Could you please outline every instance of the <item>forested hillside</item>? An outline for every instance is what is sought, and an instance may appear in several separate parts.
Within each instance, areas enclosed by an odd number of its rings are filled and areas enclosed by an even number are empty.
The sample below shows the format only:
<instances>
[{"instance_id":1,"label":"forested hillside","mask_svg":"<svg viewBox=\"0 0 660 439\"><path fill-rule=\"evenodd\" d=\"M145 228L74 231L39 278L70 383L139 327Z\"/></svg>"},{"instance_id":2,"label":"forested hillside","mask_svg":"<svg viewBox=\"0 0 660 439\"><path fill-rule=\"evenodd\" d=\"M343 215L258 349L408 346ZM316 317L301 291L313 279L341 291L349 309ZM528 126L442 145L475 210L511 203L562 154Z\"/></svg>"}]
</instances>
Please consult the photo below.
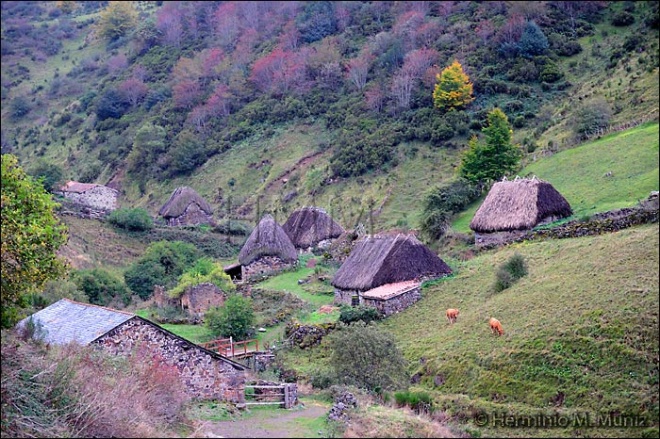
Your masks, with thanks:
<instances>
[{"instance_id":1,"label":"forested hillside","mask_svg":"<svg viewBox=\"0 0 660 439\"><path fill-rule=\"evenodd\" d=\"M154 216L176 186L189 185L212 204L217 218L233 217L253 221L259 212L270 211L281 221L297 206L315 204L328 209L345 227L352 227L372 210L377 228L418 228L422 195L428 188L453 180L460 156L472 136L481 136L489 110L500 107L512 125L514 142L523 151L523 164L576 145L612 127L658 119L658 2L555 1L533 2L425 2L32 2L2 1L2 153L14 153L29 173L60 183L68 179L104 184L119 189L121 206L146 207ZM439 75L456 60L472 87L471 100L443 105L433 98Z\"/></svg>"}]
</instances>

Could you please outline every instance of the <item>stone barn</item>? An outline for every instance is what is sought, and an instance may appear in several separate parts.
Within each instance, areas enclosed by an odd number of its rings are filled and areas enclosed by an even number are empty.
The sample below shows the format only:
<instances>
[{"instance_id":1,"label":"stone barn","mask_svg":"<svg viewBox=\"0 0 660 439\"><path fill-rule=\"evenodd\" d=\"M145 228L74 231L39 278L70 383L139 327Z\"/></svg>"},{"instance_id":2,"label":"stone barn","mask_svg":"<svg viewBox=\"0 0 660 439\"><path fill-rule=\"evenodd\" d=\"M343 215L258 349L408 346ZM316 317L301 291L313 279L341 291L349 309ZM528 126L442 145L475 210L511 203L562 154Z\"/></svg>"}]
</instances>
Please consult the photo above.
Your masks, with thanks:
<instances>
[{"instance_id":1,"label":"stone barn","mask_svg":"<svg viewBox=\"0 0 660 439\"><path fill-rule=\"evenodd\" d=\"M172 194L169 199L162 207L159 211L159 215L164 218L168 226L179 226L204 224L215 225L212 208L196 191L189 187L184 186L176 189Z\"/></svg>"},{"instance_id":2,"label":"stone barn","mask_svg":"<svg viewBox=\"0 0 660 439\"><path fill-rule=\"evenodd\" d=\"M375 307L385 316L402 311L421 298L420 286L422 281L443 277L452 274L451 269L446 263L411 234L397 233L364 237L356 243L349 256L336 273L331 282L335 289L335 304L363 305Z\"/></svg>"},{"instance_id":3,"label":"stone barn","mask_svg":"<svg viewBox=\"0 0 660 439\"><path fill-rule=\"evenodd\" d=\"M212 307L219 307L223 306L226 299L226 294L213 283L205 282L186 289L180 297L171 297L164 287L157 285L154 288L153 302L156 306L161 307L171 306L180 308L193 318L198 319L202 319L207 310Z\"/></svg>"},{"instance_id":4,"label":"stone barn","mask_svg":"<svg viewBox=\"0 0 660 439\"><path fill-rule=\"evenodd\" d=\"M139 350L146 351L149 358L157 356L170 366L175 366L182 381L191 397L202 400L215 399L239 403L244 403L244 389L247 367L180 337L154 323L131 313L65 299L62 299L17 323L18 328L24 327L30 318L39 329L36 334L41 333L45 342L52 344L67 344L73 342L83 345L93 345L114 355L131 356Z\"/></svg>"},{"instance_id":5,"label":"stone barn","mask_svg":"<svg viewBox=\"0 0 660 439\"><path fill-rule=\"evenodd\" d=\"M328 249L332 241L340 236L344 233L344 229L327 214L325 210L315 207L304 207L294 211L289 217L282 227L289 237L296 248L305 251L310 251L315 248Z\"/></svg>"},{"instance_id":6,"label":"stone barn","mask_svg":"<svg viewBox=\"0 0 660 439\"><path fill-rule=\"evenodd\" d=\"M270 214L266 214L252 232L239 253L238 260L241 265L241 277L245 281L273 274L294 267L297 263L298 254L288 235Z\"/></svg>"},{"instance_id":7,"label":"stone barn","mask_svg":"<svg viewBox=\"0 0 660 439\"><path fill-rule=\"evenodd\" d=\"M76 205L106 212L115 210L117 207L118 191L103 185L87 183L81 183L73 181L69 181L59 189L59 194Z\"/></svg>"},{"instance_id":8,"label":"stone barn","mask_svg":"<svg viewBox=\"0 0 660 439\"><path fill-rule=\"evenodd\" d=\"M516 180L496 182L491 188L484 201L475 214L470 224L470 228L475 232L475 245L480 246L497 245L516 239L538 225L555 221L572 215L572 210L567 200L549 183L534 177L530 179L516 177Z\"/></svg>"}]
</instances>

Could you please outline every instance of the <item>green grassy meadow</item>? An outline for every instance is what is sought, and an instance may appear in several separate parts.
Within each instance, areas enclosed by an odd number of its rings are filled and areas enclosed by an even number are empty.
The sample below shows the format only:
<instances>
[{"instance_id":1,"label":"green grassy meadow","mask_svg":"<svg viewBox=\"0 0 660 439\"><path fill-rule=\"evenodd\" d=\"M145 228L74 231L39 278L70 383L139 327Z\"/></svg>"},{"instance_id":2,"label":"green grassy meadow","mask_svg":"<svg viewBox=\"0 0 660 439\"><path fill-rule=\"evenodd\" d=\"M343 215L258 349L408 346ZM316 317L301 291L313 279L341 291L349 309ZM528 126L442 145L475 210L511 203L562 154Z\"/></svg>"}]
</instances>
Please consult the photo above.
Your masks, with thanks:
<instances>
[{"instance_id":1,"label":"green grassy meadow","mask_svg":"<svg viewBox=\"0 0 660 439\"><path fill-rule=\"evenodd\" d=\"M651 191L658 190L659 172L659 158L658 123L650 123L625 131L609 135L605 137L536 161L526 166L518 174L522 176L534 175L549 182L565 197L572 207L576 218L614 209L634 206L638 201L647 197ZM452 229L465 233L470 231L469 224L484 198L483 197L457 216L452 224ZM605 176L610 171L612 176Z\"/></svg>"}]
</instances>

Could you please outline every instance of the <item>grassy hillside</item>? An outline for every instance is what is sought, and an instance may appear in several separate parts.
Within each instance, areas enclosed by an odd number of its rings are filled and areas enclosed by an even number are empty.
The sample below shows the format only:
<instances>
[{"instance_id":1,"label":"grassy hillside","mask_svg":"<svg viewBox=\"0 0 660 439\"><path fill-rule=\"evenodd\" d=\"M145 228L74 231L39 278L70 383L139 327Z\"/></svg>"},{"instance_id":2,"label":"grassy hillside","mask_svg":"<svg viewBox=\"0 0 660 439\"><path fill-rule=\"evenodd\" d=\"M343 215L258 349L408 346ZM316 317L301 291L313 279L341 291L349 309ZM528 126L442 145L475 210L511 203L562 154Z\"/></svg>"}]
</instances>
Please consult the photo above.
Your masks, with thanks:
<instances>
[{"instance_id":1,"label":"grassy hillside","mask_svg":"<svg viewBox=\"0 0 660 439\"><path fill-rule=\"evenodd\" d=\"M567 200L573 209L576 218L595 213L635 205L638 201L647 197L651 191L657 191L659 187L659 135L657 123L650 123L636 128L613 134L569 150L563 151L548 157L542 157L526 166L519 172L521 176L534 175L551 183ZM470 205L464 212L457 216L452 225L453 230L465 233L470 231L469 224L484 198Z\"/></svg>"},{"instance_id":2,"label":"grassy hillside","mask_svg":"<svg viewBox=\"0 0 660 439\"><path fill-rule=\"evenodd\" d=\"M432 393L440 405L456 413L509 413L515 415L588 412L594 415L612 413L644 416L658 430L658 288L659 236L657 223L602 236L521 244L483 254L463 264L454 277L423 290L423 299L405 311L386 320L381 326L393 332L413 367L422 377L418 387ZM498 294L492 292L496 267L515 253L521 254L528 264L529 274L511 287ZM539 430L485 428L484 435L538 436ZM641 429L622 430L590 430L581 434L607 437L647 434ZM488 323L491 316L502 322L506 334L499 338L491 335ZM444 316L444 309L456 307L461 313L456 324L450 327ZM576 431L553 429L550 433L572 438Z\"/></svg>"}]
</instances>

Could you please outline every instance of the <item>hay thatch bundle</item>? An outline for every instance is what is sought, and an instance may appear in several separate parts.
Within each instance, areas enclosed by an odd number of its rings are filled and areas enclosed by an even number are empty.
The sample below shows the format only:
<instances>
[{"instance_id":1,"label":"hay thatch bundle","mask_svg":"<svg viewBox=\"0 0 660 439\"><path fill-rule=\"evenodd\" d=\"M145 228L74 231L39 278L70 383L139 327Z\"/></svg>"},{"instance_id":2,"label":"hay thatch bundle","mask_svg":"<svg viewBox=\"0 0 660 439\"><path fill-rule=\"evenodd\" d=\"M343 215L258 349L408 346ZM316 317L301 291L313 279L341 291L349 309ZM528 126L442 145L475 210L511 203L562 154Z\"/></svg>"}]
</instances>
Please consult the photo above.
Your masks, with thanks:
<instances>
[{"instance_id":1,"label":"hay thatch bundle","mask_svg":"<svg viewBox=\"0 0 660 439\"><path fill-rule=\"evenodd\" d=\"M159 211L159 215L165 218L175 218L180 216L185 212L189 205L193 203L197 204L202 211L209 215L212 215L212 207L195 191L189 187L184 186L182 187L178 187L172 194L167 202L162 207Z\"/></svg>"},{"instance_id":2,"label":"hay thatch bundle","mask_svg":"<svg viewBox=\"0 0 660 439\"><path fill-rule=\"evenodd\" d=\"M572 210L566 199L549 183L536 178L497 182L492 187L483 203L477 211L470 224L471 229L479 233L489 233L499 231L528 230L534 227L546 218L551 217L563 218L572 215Z\"/></svg>"},{"instance_id":3,"label":"hay thatch bundle","mask_svg":"<svg viewBox=\"0 0 660 439\"><path fill-rule=\"evenodd\" d=\"M271 215L266 214L252 232L240 252L238 258L241 265L248 265L255 260L264 256L277 256L285 262L293 262L297 260L297 252L289 237Z\"/></svg>"},{"instance_id":4,"label":"hay thatch bundle","mask_svg":"<svg viewBox=\"0 0 660 439\"><path fill-rule=\"evenodd\" d=\"M332 285L340 289L366 291L385 284L425 278L435 278L451 274L451 270L447 264L411 234L399 234L395 235L383 235L371 237L367 236L358 242L347 259L336 273L332 281Z\"/></svg>"},{"instance_id":5,"label":"hay thatch bundle","mask_svg":"<svg viewBox=\"0 0 660 439\"><path fill-rule=\"evenodd\" d=\"M337 223L322 209L314 207L304 207L293 212L289 217L282 227L290 238L295 247L300 248L307 248L312 247L324 240L338 238L345 230Z\"/></svg>"}]
</instances>

